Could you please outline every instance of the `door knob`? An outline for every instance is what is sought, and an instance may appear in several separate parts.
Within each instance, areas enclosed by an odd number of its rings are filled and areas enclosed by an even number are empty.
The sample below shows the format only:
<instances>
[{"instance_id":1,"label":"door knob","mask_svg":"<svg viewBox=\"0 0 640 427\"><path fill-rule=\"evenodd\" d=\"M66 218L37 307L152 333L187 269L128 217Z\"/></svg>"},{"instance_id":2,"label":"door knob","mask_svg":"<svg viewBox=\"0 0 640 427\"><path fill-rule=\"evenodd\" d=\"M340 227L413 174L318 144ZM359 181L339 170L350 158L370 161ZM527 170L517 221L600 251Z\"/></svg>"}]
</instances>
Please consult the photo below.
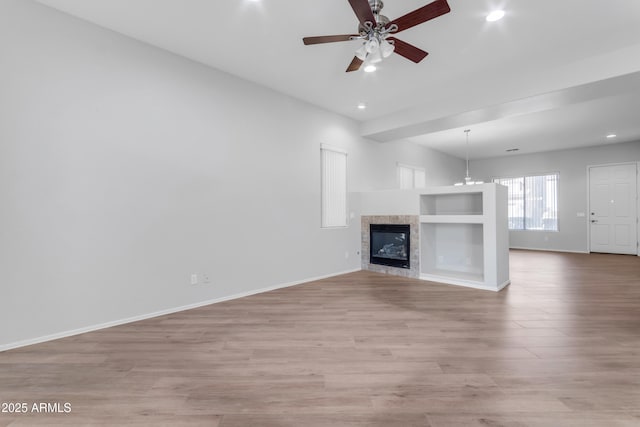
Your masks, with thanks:
<instances>
[{"instance_id":1,"label":"door knob","mask_svg":"<svg viewBox=\"0 0 640 427\"><path fill-rule=\"evenodd\" d=\"M591 220L592 223L594 223L598 222L598 220Z\"/></svg>"}]
</instances>

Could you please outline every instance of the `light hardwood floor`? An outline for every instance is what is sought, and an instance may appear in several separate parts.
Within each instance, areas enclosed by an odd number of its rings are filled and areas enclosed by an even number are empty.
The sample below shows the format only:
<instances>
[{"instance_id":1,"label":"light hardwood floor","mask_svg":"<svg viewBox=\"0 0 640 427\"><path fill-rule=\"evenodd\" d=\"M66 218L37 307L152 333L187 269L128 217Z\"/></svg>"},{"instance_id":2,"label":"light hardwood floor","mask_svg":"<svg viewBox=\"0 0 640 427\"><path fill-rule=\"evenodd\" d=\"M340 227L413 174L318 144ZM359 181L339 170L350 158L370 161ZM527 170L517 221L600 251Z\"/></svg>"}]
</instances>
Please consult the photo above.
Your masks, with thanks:
<instances>
[{"instance_id":1,"label":"light hardwood floor","mask_svg":"<svg viewBox=\"0 0 640 427\"><path fill-rule=\"evenodd\" d=\"M71 414L0 414L0 425L203 425L229 427L266 426L485 426L640 426L640 257L511 251L511 286L498 293L363 272L359 272L11 351L0 353L0 401L5 402L70 402Z\"/></svg>"}]
</instances>

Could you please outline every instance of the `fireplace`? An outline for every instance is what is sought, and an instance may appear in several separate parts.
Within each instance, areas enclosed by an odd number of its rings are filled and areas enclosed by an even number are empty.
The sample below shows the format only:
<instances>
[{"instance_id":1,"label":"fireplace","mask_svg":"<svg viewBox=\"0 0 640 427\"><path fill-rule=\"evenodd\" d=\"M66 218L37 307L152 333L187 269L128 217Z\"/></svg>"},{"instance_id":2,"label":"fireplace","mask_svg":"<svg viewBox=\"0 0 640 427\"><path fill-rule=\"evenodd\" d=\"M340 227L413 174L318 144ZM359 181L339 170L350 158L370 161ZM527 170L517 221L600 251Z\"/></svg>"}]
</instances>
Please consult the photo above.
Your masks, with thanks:
<instances>
[{"instance_id":1,"label":"fireplace","mask_svg":"<svg viewBox=\"0 0 640 427\"><path fill-rule=\"evenodd\" d=\"M408 269L410 268L410 225L406 224L370 224L370 263Z\"/></svg>"}]
</instances>

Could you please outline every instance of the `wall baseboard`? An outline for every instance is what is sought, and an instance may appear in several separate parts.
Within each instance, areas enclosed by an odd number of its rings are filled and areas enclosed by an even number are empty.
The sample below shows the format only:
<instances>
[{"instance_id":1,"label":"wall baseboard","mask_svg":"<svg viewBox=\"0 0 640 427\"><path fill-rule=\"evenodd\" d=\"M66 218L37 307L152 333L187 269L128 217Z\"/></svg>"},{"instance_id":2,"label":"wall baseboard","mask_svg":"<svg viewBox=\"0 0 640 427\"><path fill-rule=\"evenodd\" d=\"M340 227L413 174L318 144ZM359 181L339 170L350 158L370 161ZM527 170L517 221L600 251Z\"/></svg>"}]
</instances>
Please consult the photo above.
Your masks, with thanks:
<instances>
[{"instance_id":1,"label":"wall baseboard","mask_svg":"<svg viewBox=\"0 0 640 427\"><path fill-rule=\"evenodd\" d=\"M362 270L360 268L350 270L289 282L245 292L230 295L218 298L199 302L183 306L176 307L122 319L112 321L48 335L26 340L0 345L0 352L63 338L135 322L165 315L189 310L213 304L280 289L299 285L355 272Z\"/></svg>"},{"instance_id":2,"label":"wall baseboard","mask_svg":"<svg viewBox=\"0 0 640 427\"><path fill-rule=\"evenodd\" d=\"M421 274L419 279L440 284L449 285L460 286L468 288L497 292L508 286L511 282L509 279L497 285L496 287L488 286L472 281L461 279L457 279L449 277L441 277L435 275Z\"/></svg>"},{"instance_id":3,"label":"wall baseboard","mask_svg":"<svg viewBox=\"0 0 640 427\"><path fill-rule=\"evenodd\" d=\"M539 251L552 252L573 253L587 254L590 252L586 251L581 251L567 250L557 249L541 248L519 247L511 247L508 249L522 250Z\"/></svg>"}]
</instances>

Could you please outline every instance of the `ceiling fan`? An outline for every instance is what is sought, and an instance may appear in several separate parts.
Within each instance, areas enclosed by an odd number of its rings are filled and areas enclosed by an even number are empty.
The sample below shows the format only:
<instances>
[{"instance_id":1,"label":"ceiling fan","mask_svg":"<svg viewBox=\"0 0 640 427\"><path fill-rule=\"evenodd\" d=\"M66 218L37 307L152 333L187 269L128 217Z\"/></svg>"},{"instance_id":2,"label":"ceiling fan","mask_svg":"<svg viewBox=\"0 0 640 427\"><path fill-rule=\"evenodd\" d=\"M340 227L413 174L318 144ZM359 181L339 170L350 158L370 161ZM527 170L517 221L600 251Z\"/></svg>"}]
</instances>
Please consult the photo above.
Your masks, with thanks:
<instances>
[{"instance_id":1,"label":"ceiling fan","mask_svg":"<svg viewBox=\"0 0 640 427\"><path fill-rule=\"evenodd\" d=\"M358 34L354 34L308 37L303 38L304 45L308 45L356 40L363 40L362 46L355 52L355 56L345 72L357 71L365 61L372 64L379 62L394 52L418 64L429 53L392 36L400 32L450 12L450 8L446 0L436 0L399 18L392 21L380 13L384 5L381 0L348 0L359 21Z\"/></svg>"}]
</instances>

